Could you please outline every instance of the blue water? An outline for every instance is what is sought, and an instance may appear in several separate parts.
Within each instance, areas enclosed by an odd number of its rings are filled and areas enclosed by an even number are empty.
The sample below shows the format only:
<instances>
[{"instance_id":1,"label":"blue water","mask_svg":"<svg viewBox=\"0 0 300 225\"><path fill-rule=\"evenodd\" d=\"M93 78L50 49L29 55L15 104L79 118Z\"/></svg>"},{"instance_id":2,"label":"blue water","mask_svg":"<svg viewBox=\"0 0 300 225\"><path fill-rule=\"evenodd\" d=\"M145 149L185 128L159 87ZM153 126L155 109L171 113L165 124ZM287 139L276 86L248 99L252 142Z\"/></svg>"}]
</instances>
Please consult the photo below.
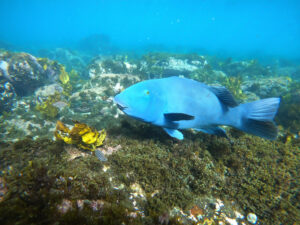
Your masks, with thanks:
<instances>
[{"instance_id":1,"label":"blue water","mask_svg":"<svg viewBox=\"0 0 300 225\"><path fill-rule=\"evenodd\" d=\"M135 50L152 46L176 49L183 49L235 56L250 57L268 56L283 57L289 59L295 59L300 58L300 1L294 0L254 0L250 1L226 0L189 0L185 1L173 0L155 0L151 1L133 0L87 0L83 1L67 0L63 1L55 0L0 0L0 41L17 46L21 49L32 49L52 47L74 47L78 41L93 34L105 34L110 41L120 49Z\"/></svg>"}]
</instances>

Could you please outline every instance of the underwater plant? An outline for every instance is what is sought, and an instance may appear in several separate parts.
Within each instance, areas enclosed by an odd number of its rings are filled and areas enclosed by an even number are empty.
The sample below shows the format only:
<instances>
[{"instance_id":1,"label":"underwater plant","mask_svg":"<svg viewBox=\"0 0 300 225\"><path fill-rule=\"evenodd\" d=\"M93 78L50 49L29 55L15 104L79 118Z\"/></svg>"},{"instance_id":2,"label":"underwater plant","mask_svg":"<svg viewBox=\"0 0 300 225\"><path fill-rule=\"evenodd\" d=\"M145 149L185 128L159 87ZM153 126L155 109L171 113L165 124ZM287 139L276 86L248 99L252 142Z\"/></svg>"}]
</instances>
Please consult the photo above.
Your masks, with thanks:
<instances>
[{"instance_id":1,"label":"underwater plant","mask_svg":"<svg viewBox=\"0 0 300 225\"><path fill-rule=\"evenodd\" d=\"M300 82L291 82L289 86L289 90L282 98L281 105L278 112L277 120L279 124L283 126L291 132L296 133L300 131Z\"/></svg>"},{"instance_id":2,"label":"underwater plant","mask_svg":"<svg viewBox=\"0 0 300 225\"><path fill-rule=\"evenodd\" d=\"M54 105L55 103L60 101L61 99L61 97L59 93L57 91L55 94L50 96L44 101L40 103L36 103L38 104L35 106L36 111L37 110L45 116L49 118L54 118L58 115L59 109Z\"/></svg>"},{"instance_id":3,"label":"underwater plant","mask_svg":"<svg viewBox=\"0 0 300 225\"><path fill-rule=\"evenodd\" d=\"M102 66L106 72L117 73L126 73L126 68L125 64L121 61L119 61L111 59L106 59L102 62Z\"/></svg>"},{"instance_id":4,"label":"underwater plant","mask_svg":"<svg viewBox=\"0 0 300 225\"><path fill-rule=\"evenodd\" d=\"M63 88L63 92L62 93L67 96L70 96L72 92L72 85L70 83L70 79L69 75L66 71L64 66L61 66L60 71L59 79L61 83Z\"/></svg>"},{"instance_id":5,"label":"underwater plant","mask_svg":"<svg viewBox=\"0 0 300 225\"><path fill-rule=\"evenodd\" d=\"M56 129L55 133L54 133L57 140L61 140L68 144L74 144L79 147L85 149L92 151L95 151L97 147L102 145L104 140L106 136L106 132L104 129L99 132L94 128L92 128L87 125L83 123L79 123L78 121L74 121L75 125L74 126L71 130L67 127L60 121L57 121Z\"/></svg>"},{"instance_id":6,"label":"underwater plant","mask_svg":"<svg viewBox=\"0 0 300 225\"><path fill-rule=\"evenodd\" d=\"M229 77L225 76L226 77L221 77L219 81L224 86L230 91L237 100L242 101L246 99L246 95L243 93L242 88L243 78L240 76L233 77Z\"/></svg>"}]
</instances>

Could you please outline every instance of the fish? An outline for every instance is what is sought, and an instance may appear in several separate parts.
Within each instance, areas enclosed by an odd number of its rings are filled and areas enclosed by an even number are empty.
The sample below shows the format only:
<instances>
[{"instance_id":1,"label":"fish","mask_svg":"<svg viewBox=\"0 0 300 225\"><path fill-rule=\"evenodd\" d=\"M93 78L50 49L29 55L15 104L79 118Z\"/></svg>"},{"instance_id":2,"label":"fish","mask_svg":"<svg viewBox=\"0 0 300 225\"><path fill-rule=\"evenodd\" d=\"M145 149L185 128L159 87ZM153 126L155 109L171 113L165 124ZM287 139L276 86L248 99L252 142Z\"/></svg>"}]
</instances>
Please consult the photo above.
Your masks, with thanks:
<instances>
[{"instance_id":1,"label":"fish","mask_svg":"<svg viewBox=\"0 0 300 225\"><path fill-rule=\"evenodd\" d=\"M105 162L107 161L107 158L105 156L100 150L96 149L95 151L95 155L100 161Z\"/></svg>"},{"instance_id":2,"label":"fish","mask_svg":"<svg viewBox=\"0 0 300 225\"><path fill-rule=\"evenodd\" d=\"M52 104L52 105L59 109L60 110L61 110L67 106L69 106L68 103L62 101L58 101Z\"/></svg>"},{"instance_id":3,"label":"fish","mask_svg":"<svg viewBox=\"0 0 300 225\"><path fill-rule=\"evenodd\" d=\"M134 84L115 96L114 101L119 109L129 116L138 120L160 127L170 136L179 140L183 140L184 136L180 130L189 129L191 128L198 131L223 137L227 137L226 132L221 126L228 126L236 128L240 130L266 139L275 140L278 132L274 119L279 107L280 102L280 98L276 97L268 98L238 105L233 96L225 87L219 86L210 86L191 79L174 76L166 78L147 80Z\"/></svg>"}]
</instances>

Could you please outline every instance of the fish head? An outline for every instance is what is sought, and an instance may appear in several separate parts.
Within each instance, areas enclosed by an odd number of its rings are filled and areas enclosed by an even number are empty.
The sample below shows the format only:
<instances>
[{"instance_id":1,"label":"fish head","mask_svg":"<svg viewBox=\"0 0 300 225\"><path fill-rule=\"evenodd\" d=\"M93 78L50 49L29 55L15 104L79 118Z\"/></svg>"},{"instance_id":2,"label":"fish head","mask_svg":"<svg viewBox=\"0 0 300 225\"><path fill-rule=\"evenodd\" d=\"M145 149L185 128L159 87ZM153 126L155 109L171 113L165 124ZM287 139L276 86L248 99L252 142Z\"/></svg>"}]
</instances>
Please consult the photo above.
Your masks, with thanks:
<instances>
[{"instance_id":1,"label":"fish head","mask_svg":"<svg viewBox=\"0 0 300 225\"><path fill-rule=\"evenodd\" d=\"M162 103L162 99L159 93L159 90L155 83L150 80L147 81L143 81L133 85L123 91L119 94L114 97L114 101L117 105L119 109L129 116L134 118L145 122L152 123L157 120L159 116Z\"/></svg>"}]
</instances>

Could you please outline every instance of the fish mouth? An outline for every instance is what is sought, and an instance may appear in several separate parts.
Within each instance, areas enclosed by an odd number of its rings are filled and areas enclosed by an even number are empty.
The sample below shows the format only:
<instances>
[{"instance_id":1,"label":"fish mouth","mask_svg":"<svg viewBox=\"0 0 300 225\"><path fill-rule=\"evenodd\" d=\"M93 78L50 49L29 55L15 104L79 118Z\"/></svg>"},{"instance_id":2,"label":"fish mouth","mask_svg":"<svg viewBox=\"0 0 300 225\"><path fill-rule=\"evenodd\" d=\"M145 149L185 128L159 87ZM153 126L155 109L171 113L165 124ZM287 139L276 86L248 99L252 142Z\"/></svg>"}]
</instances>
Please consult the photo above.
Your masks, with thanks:
<instances>
[{"instance_id":1,"label":"fish mouth","mask_svg":"<svg viewBox=\"0 0 300 225\"><path fill-rule=\"evenodd\" d=\"M119 103L117 103L117 107L122 111L123 111L127 108L129 107L122 105Z\"/></svg>"}]
</instances>

